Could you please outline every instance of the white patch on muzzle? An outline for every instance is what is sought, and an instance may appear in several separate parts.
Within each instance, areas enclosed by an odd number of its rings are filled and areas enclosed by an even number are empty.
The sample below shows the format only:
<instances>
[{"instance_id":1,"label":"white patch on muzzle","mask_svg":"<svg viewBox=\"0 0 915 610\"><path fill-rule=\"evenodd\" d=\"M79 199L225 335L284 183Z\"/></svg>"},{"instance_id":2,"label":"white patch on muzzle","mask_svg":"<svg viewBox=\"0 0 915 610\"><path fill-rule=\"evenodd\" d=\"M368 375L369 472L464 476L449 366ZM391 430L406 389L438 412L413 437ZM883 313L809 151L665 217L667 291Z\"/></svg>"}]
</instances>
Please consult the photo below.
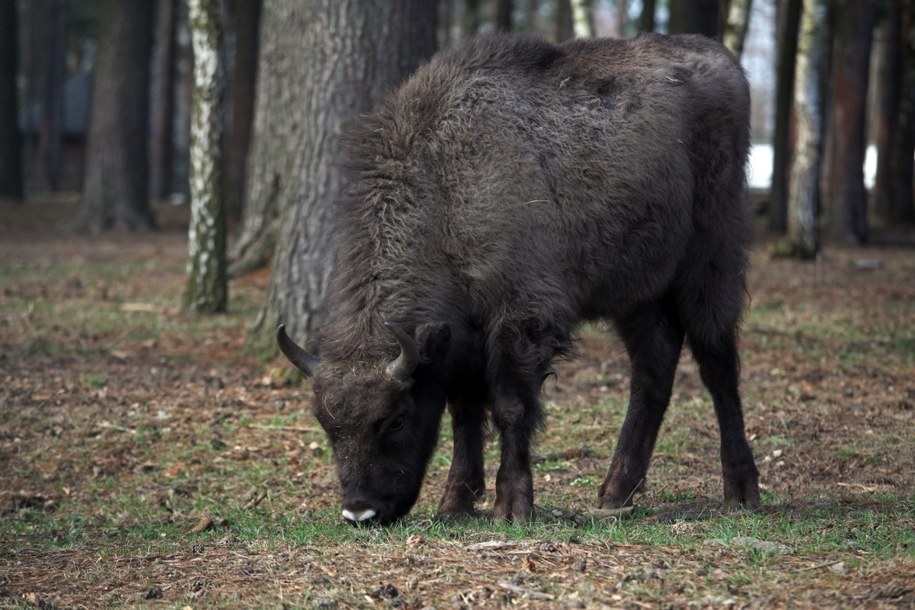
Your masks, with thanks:
<instances>
[{"instance_id":1,"label":"white patch on muzzle","mask_svg":"<svg viewBox=\"0 0 915 610\"><path fill-rule=\"evenodd\" d=\"M347 509L343 509L342 515L346 520L358 522L369 520L376 515L376 511L373 509L366 509L355 513Z\"/></svg>"}]
</instances>

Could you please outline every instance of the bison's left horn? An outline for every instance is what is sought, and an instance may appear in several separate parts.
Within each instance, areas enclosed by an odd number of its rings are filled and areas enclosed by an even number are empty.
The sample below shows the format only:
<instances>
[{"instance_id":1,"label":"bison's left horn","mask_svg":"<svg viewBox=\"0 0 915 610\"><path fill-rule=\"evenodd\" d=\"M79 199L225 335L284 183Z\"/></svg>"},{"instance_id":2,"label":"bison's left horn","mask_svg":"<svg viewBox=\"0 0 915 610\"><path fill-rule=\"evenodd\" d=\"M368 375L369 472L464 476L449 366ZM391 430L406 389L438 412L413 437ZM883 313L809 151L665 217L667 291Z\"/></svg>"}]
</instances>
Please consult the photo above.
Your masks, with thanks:
<instances>
[{"instance_id":1,"label":"bison's left horn","mask_svg":"<svg viewBox=\"0 0 915 610\"><path fill-rule=\"evenodd\" d=\"M293 341L286 333L284 324L280 324L277 328L276 333L277 342L284 355L303 373L308 377L312 376L319 363L318 358L309 353Z\"/></svg>"},{"instance_id":2,"label":"bison's left horn","mask_svg":"<svg viewBox=\"0 0 915 610\"><path fill-rule=\"evenodd\" d=\"M418 349L414 340L399 326L392 322L385 322L385 327L393 334L400 346L401 352L399 356L387 366L385 374L388 379L404 382L410 378L420 362L420 357Z\"/></svg>"}]
</instances>

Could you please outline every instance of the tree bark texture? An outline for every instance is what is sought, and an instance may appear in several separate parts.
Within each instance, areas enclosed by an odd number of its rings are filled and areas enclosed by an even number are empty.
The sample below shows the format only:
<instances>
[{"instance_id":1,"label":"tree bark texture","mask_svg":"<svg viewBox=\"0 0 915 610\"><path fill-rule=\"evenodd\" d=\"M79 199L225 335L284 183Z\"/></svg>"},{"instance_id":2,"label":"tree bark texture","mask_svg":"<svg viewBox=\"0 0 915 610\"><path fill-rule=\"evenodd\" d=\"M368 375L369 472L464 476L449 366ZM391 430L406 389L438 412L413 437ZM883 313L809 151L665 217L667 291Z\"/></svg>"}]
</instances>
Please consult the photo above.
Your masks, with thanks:
<instances>
[{"instance_id":1,"label":"tree bark texture","mask_svg":"<svg viewBox=\"0 0 915 610\"><path fill-rule=\"evenodd\" d=\"M246 181L246 170L250 144L255 102L258 53L258 43L261 8L261 0L235 0L234 22L235 26L235 59L232 72L231 85L231 115L226 136L225 191L227 213L230 218L239 219L242 214Z\"/></svg>"},{"instance_id":2,"label":"tree bark texture","mask_svg":"<svg viewBox=\"0 0 915 610\"><path fill-rule=\"evenodd\" d=\"M890 161L896 138L902 61L902 23L903 17L901 0L887 0L886 13L881 29L882 34L879 40L876 65L877 73L878 110L875 114L876 124L876 143L878 154L878 161L876 177L873 193L874 209L878 216L887 220L890 207L891 185L893 178Z\"/></svg>"},{"instance_id":3,"label":"tree bark texture","mask_svg":"<svg viewBox=\"0 0 915 610\"><path fill-rule=\"evenodd\" d=\"M331 206L344 190L342 137L360 114L368 111L436 49L437 2L425 0L398 0L381 3L368 0L288 0L266 4L257 125L250 194L266 193L278 200L277 209L283 209L281 228L267 299L258 319L252 339L255 344L271 343L276 323L283 321L292 335L304 336L317 322L327 277L331 270L333 237L327 230ZM271 99L282 102L269 109L261 105L261 99ZM276 133L264 129L268 122L274 122ZM275 20L291 24L284 27L269 24ZM279 147L272 152L267 145Z\"/></svg>"},{"instance_id":4,"label":"tree bark texture","mask_svg":"<svg viewBox=\"0 0 915 610\"><path fill-rule=\"evenodd\" d=\"M873 3L856 0L840 0L835 3L834 36L831 78L831 110L826 128L831 134L828 139L830 151L825 157L826 163L823 169L822 184L824 215L829 219L825 224L834 237L847 240L853 245L865 244L868 238L867 197L863 167L867 147L866 128L866 105L870 71L870 59L876 13Z\"/></svg>"},{"instance_id":5,"label":"tree bark texture","mask_svg":"<svg viewBox=\"0 0 915 610\"><path fill-rule=\"evenodd\" d=\"M94 77L86 160L85 182L76 226L94 233L113 228L141 230L154 228L155 224L149 201L148 167L150 66L152 40L153 2L124 2L120 0L102 0L100 7L100 35Z\"/></svg>"},{"instance_id":6,"label":"tree bark texture","mask_svg":"<svg viewBox=\"0 0 915 610\"><path fill-rule=\"evenodd\" d=\"M669 11L668 33L672 34L693 33L701 34L711 38L719 38L721 34L721 8L718 0L670 0Z\"/></svg>"},{"instance_id":7,"label":"tree bark texture","mask_svg":"<svg viewBox=\"0 0 915 610\"><path fill-rule=\"evenodd\" d=\"M20 199L24 196L23 185L22 158L22 138L18 123L19 114L16 83L18 70L18 26L17 3L11 1L0 3L0 198Z\"/></svg>"},{"instance_id":8,"label":"tree bark texture","mask_svg":"<svg viewBox=\"0 0 915 610\"><path fill-rule=\"evenodd\" d=\"M739 58L742 56L746 35L749 27L752 4L752 0L730 0L725 27L723 42L727 48Z\"/></svg>"},{"instance_id":9,"label":"tree bark texture","mask_svg":"<svg viewBox=\"0 0 915 610\"><path fill-rule=\"evenodd\" d=\"M819 217L820 205L819 178L821 165L823 124L821 90L821 63L825 60L828 33L827 14L827 0L803 0L803 5L799 35L795 89L794 112L797 124L797 142L792 166L788 207L788 239L797 255L807 259L815 257L820 251L820 234Z\"/></svg>"},{"instance_id":10,"label":"tree bark texture","mask_svg":"<svg viewBox=\"0 0 915 610\"><path fill-rule=\"evenodd\" d=\"M769 229L778 234L785 234L787 230L788 177L791 160L791 124L798 39L798 34L803 0L779 0L778 8L775 110L773 142L773 172L769 211Z\"/></svg>"},{"instance_id":11,"label":"tree bark texture","mask_svg":"<svg viewBox=\"0 0 915 610\"><path fill-rule=\"evenodd\" d=\"M194 88L192 102L190 159L190 174L191 216L189 228L189 252L188 279L184 297L184 306L186 310L198 313L213 313L226 311L227 292L225 242L225 209L223 196L221 139L223 120L223 74L221 40L221 29L218 0L188 0L188 13L193 51Z\"/></svg>"},{"instance_id":12,"label":"tree bark texture","mask_svg":"<svg viewBox=\"0 0 915 610\"><path fill-rule=\"evenodd\" d=\"M150 170L151 184L150 188L152 197L156 199L166 198L173 192L174 134L176 58L177 49L176 38L177 6L178 0L159 0L158 10L154 62L154 74L151 141L150 145L151 165Z\"/></svg>"}]
</instances>

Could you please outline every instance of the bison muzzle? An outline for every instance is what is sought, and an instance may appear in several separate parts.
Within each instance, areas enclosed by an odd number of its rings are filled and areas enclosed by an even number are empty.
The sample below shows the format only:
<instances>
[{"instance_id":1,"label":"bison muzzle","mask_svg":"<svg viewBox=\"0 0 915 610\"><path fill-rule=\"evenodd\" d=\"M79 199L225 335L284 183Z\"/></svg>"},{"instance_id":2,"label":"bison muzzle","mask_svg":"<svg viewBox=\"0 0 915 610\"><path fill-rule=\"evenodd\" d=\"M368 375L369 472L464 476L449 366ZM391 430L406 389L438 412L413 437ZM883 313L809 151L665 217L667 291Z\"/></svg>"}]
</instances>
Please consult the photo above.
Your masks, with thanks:
<instances>
[{"instance_id":1,"label":"bison muzzle","mask_svg":"<svg viewBox=\"0 0 915 610\"><path fill-rule=\"evenodd\" d=\"M334 226L337 246L325 303L327 321L314 333L308 352L294 343L280 326L276 335L283 353L314 382L313 411L330 440L341 488L343 517L353 523L388 523L406 514L416 502L446 406L453 425L453 460L438 510L443 517L472 513L484 490L484 431L489 420L501 439L501 460L495 483L494 516L517 521L530 520L534 509L530 454L531 440L542 420L539 390L555 359L569 353L574 333L583 320L612 320L631 359L630 403L609 470L597 496L600 507L626 506L644 481L656 437L671 396L675 370L686 338L712 399L720 430L725 503L755 508L759 502L757 469L745 435L739 389L738 326L743 306L749 230L745 177L749 138L749 93L744 73L735 58L718 43L696 36L647 35L627 40L576 41L555 45L529 38L497 36L479 38L440 53L387 98L378 112L366 118L351 140L352 189L335 205Z\"/></svg>"}]
</instances>

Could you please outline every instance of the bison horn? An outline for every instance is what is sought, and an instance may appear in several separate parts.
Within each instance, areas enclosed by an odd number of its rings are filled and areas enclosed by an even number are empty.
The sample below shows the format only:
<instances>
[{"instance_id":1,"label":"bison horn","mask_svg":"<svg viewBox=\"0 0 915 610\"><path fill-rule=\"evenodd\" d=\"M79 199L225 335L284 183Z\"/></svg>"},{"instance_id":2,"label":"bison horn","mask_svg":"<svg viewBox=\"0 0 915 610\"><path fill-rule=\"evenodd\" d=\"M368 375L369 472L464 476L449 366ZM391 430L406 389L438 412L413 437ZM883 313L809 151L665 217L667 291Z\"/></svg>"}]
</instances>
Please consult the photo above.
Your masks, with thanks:
<instances>
[{"instance_id":1,"label":"bison horn","mask_svg":"<svg viewBox=\"0 0 915 610\"><path fill-rule=\"evenodd\" d=\"M319 363L319 361L317 357L309 353L293 341L286 333L284 324L280 324L277 328L276 333L277 342L284 355L303 373L307 376L312 376Z\"/></svg>"},{"instance_id":2,"label":"bison horn","mask_svg":"<svg viewBox=\"0 0 915 610\"><path fill-rule=\"evenodd\" d=\"M385 322L385 327L393 334L400 346L401 352L399 356L387 366L385 374L388 379L404 382L410 378L420 362L420 357L418 349L414 340L399 326L392 322Z\"/></svg>"}]
</instances>

